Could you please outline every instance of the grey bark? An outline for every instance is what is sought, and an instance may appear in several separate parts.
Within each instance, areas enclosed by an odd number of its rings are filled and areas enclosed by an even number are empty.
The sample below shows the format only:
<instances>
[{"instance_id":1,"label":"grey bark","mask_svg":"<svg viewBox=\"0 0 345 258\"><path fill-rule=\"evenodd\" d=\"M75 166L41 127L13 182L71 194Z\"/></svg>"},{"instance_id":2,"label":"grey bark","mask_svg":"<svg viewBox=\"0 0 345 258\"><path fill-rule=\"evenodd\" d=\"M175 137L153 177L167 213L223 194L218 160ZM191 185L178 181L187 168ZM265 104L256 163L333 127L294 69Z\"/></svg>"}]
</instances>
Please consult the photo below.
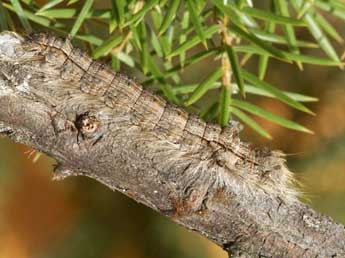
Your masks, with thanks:
<instances>
[{"instance_id":1,"label":"grey bark","mask_svg":"<svg viewBox=\"0 0 345 258\"><path fill-rule=\"evenodd\" d=\"M145 90L134 81L91 59L85 54L71 45L69 41L41 34L24 39L15 33L0 33L0 131L16 141L32 147L56 159L57 163L54 174L54 179L62 179L69 176L87 176L99 181L113 190L117 190L164 215L186 228L199 232L235 257L345 257L345 226L336 223L329 218L319 214L298 201L291 174L284 166L284 161L279 153L265 150L256 150L241 142L238 137L238 127L235 123L223 129L215 125L206 123L174 106L168 104L156 95Z\"/></svg>"}]
</instances>

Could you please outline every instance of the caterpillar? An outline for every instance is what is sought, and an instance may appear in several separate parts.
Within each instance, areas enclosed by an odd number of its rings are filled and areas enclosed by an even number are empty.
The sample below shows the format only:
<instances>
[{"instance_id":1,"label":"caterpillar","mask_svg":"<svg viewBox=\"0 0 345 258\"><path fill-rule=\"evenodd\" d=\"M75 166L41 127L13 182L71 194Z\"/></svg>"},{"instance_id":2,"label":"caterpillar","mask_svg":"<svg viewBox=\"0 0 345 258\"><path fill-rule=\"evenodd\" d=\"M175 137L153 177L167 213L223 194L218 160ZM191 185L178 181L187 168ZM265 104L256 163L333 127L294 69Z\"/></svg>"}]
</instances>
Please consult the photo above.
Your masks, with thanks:
<instances>
[{"instance_id":1,"label":"caterpillar","mask_svg":"<svg viewBox=\"0 0 345 258\"><path fill-rule=\"evenodd\" d=\"M81 175L92 162L105 167L98 172L98 180L118 190L131 188L130 184L118 185L106 179L109 170L122 170L124 174L136 173L135 180L140 183L140 176L157 177L160 184L157 188L163 187L169 193L179 192L171 195L171 205L181 213L199 211L210 192L230 191L237 197L257 201L264 199L281 200L287 204L297 202L299 193L295 186L295 179L285 165L284 155L280 152L254 148L250 144L242 142L239 137L242 127L237 121L232 121L225 128L213 123L207 123L195 115L190 114L151 91L142 87L136 80L114 70L109 66L93 59L82 50L74 46L69 38L65 39L45 33L35 33L21 39L25 54L21 55L15 63L1 63L2 74L15 70L20 74L26 74L25 77L18 76L9 78L20 92L28 98L39 98L53 109L56 116L52 120L57 138L62 137L65 141L73 132L83 136L72 142L64 144L76 154L69 157L62 157L60 162L66 164L78 159L78 155L87 155L90 159L79 166ZM109 152L113 155L114 161L113 168L105 164L105 160L109 159ZM165 207L156 207L160 210L170 210Z\"/></svg>"}]
</instances>

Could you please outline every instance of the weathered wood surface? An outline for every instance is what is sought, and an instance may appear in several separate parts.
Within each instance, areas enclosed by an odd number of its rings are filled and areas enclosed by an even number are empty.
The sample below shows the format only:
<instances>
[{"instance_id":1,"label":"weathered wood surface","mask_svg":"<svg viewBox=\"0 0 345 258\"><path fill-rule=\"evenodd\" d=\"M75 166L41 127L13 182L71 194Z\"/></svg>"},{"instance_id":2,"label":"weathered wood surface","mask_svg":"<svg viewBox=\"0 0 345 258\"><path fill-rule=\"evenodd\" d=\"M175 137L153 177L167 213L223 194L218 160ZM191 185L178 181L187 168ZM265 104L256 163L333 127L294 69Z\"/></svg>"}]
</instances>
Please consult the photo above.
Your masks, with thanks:
<instances>
[{"instance_id":1,"label":"weathered wood surface","mask_svg":"<svg viewBox=\"0 0 345 258\"><path fill-rule=\"evenodd\" d=\"M58 163L54 173L54 179L62 179L68 176L84 175L97 180L114 190L118 190L132 198L169 217L176 222L188 228L199 232L231 253L235 257L345 257L345 228L298 202L291 173L286 169L281 153L264 150L257 150L239 140L240 126L234 122L224 129L214 124L208 124L193 115L189 114L142 87L135 81L92 59L80 49L73 47L70 41L43 34L35 34L23 39L15 33L0 33L0 131L18 142L26 144L55 158Z\"/></svg>"}]
</instances>

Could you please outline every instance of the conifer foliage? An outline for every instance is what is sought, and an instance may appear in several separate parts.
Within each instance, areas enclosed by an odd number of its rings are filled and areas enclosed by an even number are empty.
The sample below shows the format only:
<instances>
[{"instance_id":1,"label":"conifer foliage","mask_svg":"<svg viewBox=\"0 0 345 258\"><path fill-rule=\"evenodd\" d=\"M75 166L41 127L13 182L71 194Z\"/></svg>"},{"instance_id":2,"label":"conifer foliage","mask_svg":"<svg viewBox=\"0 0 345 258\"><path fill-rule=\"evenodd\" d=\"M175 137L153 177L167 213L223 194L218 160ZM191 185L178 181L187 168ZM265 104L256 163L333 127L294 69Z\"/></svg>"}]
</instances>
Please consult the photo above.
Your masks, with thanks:
<instances>
[{"instance_id":1,"label":"conifer foliage","mask_svg":"<svg viewBox=\"0 0 345 258\"><path fill-rule=\"evenodd\" d=\"M213 120L224 126L228 124L231 117L236 117L265 137L270 138L270 134L250 116L256 115L288 128L308 133L312 132L298 123L285 119L249 102L246 97L250 94L273 98L302 112L313 113L305 104L316 100L315 98L281 90L278 85L272 85L265 80L269 62L274 59L295 65L302 70L305 65L342 66L341 58L335 50L335 44L343 44L343 39L331 23L329 17L345 21L345 3L341 0L275 0L263 1L241 0L146 0L111 0L107 1L51 0L42 5L42 1L34 0L0 0L0 30L10 30L29 33L34 30L49 31L65 37L69 35L75 42L88 50L94 58L111 62L114 69L132 71L144 86L155 88L170 101L200 115L207 120ZM315 56L306 53L309 48L319 48L324 54ZM205 61L208 65L207 72L202 72L196 77L189 74L198 74L197 70ZM257 62L257 70L250 69L245 65L250 58ZM311 37L308 41L300 38L304 31L308 31Z\"/></svg>"}]
</instances>

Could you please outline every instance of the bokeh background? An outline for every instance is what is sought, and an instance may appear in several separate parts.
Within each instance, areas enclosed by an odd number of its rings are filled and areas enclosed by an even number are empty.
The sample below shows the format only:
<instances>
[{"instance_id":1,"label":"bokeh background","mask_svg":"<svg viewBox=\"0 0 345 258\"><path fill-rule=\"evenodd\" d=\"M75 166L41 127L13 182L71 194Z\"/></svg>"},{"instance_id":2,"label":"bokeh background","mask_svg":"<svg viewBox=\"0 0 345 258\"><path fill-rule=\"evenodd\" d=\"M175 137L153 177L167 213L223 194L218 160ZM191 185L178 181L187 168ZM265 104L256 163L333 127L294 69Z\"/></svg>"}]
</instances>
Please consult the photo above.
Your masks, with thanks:
<instances>
[{"instance_id":1,"label":"bokeh background","mask_svg":"<svg viewBox=\"0 0 345 258\"><path fill-rule=\"evenodd\" d=\"M27 147L12 142L6 138L0 138L0 258L117 258L190 258L227 257L226 253L208 240L173 223L164 217L139 204L117 192L113 192L95 181L81 177L69 178L60 182L51 181L53 160L43 155L36 161L37 156ZM345 74L343 70L336 68L306 65L303 71L298 70L296 66L273 61L269 65L267 81L284 89L318 97L321 101L307 105L317 114L312 116L298 112L275 100L257 97L249 99L261 107L287 118L299 122L315 132L313 136L285 129L269 122L256 118L274 137L270 142L251 130L246 128L242 134L242 138L259 146L267 146L274 149L280 149L287 153L288 166L294 171L301 182L306 201L315 209L330 216L338 222L345 223ZM206 59L198 68L190 71L189 76L190 81L207 71L210 65ZM341 35L345 36L345 23L330 18L331 22L336 25ZM300 38L309 39L310 35L302 30ZM344 51L344 44L336 45L339 54ZM254 70L257 64L254 59L250 64Z\"/></svg>"}]
</instances>

